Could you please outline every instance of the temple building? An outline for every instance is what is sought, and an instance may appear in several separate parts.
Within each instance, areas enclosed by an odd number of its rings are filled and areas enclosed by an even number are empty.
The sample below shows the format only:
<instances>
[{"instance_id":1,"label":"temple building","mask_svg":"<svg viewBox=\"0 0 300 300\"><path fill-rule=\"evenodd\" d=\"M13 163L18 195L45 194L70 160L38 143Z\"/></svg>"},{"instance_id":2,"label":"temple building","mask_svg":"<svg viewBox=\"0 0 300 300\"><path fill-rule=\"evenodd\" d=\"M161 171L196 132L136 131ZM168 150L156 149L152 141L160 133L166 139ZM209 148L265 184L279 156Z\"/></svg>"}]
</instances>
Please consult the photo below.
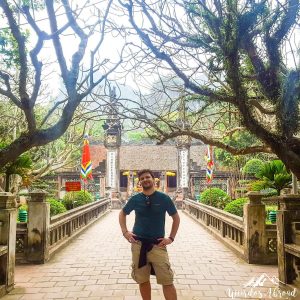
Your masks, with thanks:
<instances>
[{"instance_id":1,"label":"temple building","mask_svg":"<svg viewBox=\"0 0 300 300\"><path fill-rule=\"evenodd\" d=\"M155 175L156 188L171 195L173 195L181 186L180 170L178 148L174 145L162 145L148 144L142 145L128 144L120 147L116 165L119 165L119 169L115 180L118 184L115 188L120 195L121 199L125 199L134 192L140 191L137 175L138 171L145 169L151 169ZM93 173L98 174L103 174L107 175L107 169L110 164L106 159L109 159L108 150L104 145L96 144L90 146L91 152L91 158L93 166ZM205 154L206 146L199 144L197 145L191 145L189 152L189 157L188 172L190 168L189 165L191 164L192 169L205 170L206 163L205 160ZM105 186L108 187L108 179Z\"/></svg>"},{"instance_id":2,"label":"temple building","mask_svg":"<svg viewBox=\"0 0 300 300\"><path fill-rule=\"evenodd\" d=\"M207 146L198 141L193 141L189 136L180 136L162 145L151 144L147 143L140 144L132 143L124 143L121 138L122 132L122 126L118 114L118 110L115 89L110 90L110 104L107 114L107 119L103 125L104 135L104 140L102 144L91 141L90 146L91 159L93 168L93 175L94 181L86 188L93 191L98 199L108 195L116 205L116 207L134 193L141 191L138 180L138 171L145 169L150 169L154 172L156 188L168 194L175 199L187 197L195 198L203 190L207 187L206 178L206 172L207 162L205 157ZM228 191L231 174L224 172L214 172L214 180L208 185L218 187ZM71 173L61 173L58 177L59 191L64 192L65 182L78 180L79 174L77 174ZM176 122L184 129L188 129L190 125L186 120L183 97L179 109L179 116ZM59 197L62 197L61 192Z\"/></svg>"}]
</instances>

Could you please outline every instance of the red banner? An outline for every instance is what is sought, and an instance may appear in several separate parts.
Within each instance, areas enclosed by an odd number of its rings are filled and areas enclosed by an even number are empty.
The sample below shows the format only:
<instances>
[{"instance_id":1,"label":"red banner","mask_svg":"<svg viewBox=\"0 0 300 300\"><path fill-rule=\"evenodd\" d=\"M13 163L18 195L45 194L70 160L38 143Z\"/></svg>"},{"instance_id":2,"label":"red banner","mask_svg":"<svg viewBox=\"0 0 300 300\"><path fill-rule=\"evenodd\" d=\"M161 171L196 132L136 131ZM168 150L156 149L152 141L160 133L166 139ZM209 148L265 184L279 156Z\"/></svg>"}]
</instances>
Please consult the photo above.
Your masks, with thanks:
<instances>
[{"instance_id":1,"label":"red banner","mask_svg":"<svg viewBox=\"0 0 300 300\"><path fill-rule=\"evenodd\" d=\"M69 182L65 182L65 187L67 192L76 191L81 191L81 182L79 181L73 181Z\"/></svg>"}]
</instances>

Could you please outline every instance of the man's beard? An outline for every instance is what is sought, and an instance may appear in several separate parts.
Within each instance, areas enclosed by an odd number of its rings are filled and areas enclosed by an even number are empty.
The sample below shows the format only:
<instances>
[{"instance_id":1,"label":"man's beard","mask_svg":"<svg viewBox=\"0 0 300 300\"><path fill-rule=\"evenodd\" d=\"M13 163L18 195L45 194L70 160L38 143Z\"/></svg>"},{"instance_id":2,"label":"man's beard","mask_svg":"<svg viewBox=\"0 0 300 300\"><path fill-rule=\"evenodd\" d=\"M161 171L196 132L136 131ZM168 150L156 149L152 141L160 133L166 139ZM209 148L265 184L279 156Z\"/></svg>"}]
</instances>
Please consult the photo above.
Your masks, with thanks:
<instances>
[{"instance_id":1,"label":"man's beard","mask_svg":"<svg viewBox=\"0 0 300 300\"><path fill-rule=\"evenodd\" d=\"M143 188L143 190L148 190L152 189L154 185L152 184L153 185L146 186L142 186Z\"/></svg>"}]
</instances>

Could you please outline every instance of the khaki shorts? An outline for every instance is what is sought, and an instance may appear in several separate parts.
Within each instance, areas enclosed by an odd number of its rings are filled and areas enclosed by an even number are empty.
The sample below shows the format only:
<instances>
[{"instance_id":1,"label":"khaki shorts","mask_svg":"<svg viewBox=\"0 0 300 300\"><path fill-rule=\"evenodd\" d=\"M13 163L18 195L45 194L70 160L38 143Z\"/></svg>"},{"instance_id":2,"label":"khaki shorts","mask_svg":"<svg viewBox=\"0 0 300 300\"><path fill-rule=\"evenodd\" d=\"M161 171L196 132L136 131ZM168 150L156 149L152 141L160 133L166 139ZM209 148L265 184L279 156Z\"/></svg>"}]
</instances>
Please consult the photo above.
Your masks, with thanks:
<instances>
[{"instance_id":1,"label":"khaki shorts","mask_svg":"<svg viewBox=\"0 0 300 300\"><path fill-rule=\"evenodd\" d=\"M152 250L147 253L147 265L146 265L138 269L139 255L140 255L141 243L139 240L137 243L133 243L131 248L132 252L132 272L131 274L133 279L139 284L146 282L150 280L150 273L151 269L150 262L155 270L156 279L158 284L165 285L169 285L173 284L173 276L174 274L171 268L167 251L167 249L159 247L156 245L154 245Z\"/></svg>"}]
</instances>

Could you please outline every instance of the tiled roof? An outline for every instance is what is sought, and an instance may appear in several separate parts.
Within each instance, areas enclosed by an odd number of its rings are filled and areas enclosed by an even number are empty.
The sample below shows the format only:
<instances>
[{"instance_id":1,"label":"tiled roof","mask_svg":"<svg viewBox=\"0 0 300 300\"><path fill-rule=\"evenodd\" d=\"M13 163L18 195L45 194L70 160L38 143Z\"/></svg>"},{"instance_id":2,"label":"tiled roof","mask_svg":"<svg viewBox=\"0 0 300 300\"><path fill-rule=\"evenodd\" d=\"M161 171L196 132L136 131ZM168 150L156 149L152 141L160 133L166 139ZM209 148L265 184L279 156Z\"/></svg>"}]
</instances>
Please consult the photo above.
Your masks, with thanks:
<instances>
[{"instance_id":1,"label":"tiled roof","mask_svg":"<svg viewBox=\"0 0 300 300\"><path fill-rule=\"evenodd\" d=\"M177 166L178 162L177 157L177 150L175 146L171 145L122 145L120 149L120 170L139 170L147 168L157 171L166 170L177 170ZM206 147L205 145L192 145L190 149L190 157L201 169L205 168L205 159L204 159ZM100 162L106 159L106 150L104 145L91 145L91 156L93 167L94 169L98 166Z\"/></svg>"},{"instance_id":2,"label":"tiled roof","mask_svg":"<svg viewBox=\"0 0 300 300\"><path fill-rule=\"evenodd\" d=\"M95 145L91 144L90 147L90 152L92 164L93 169L100 165L99 164L99 163L106 159L107 151L104 145L98 145L100 144Z\"/></svg>"},{"instance_id":3,"label":"tiled roof","mask_svg":"<svg viewBox=\"0 0 300 300\"><path fill-rule=\"evenodd\" d=\"M122 146L120 150L120 170L139 170L147 168L158 171L163 170L177 170L177 154L176 147L172 146L159 145L131 146Z\"/></svg>"}]
</instances>

